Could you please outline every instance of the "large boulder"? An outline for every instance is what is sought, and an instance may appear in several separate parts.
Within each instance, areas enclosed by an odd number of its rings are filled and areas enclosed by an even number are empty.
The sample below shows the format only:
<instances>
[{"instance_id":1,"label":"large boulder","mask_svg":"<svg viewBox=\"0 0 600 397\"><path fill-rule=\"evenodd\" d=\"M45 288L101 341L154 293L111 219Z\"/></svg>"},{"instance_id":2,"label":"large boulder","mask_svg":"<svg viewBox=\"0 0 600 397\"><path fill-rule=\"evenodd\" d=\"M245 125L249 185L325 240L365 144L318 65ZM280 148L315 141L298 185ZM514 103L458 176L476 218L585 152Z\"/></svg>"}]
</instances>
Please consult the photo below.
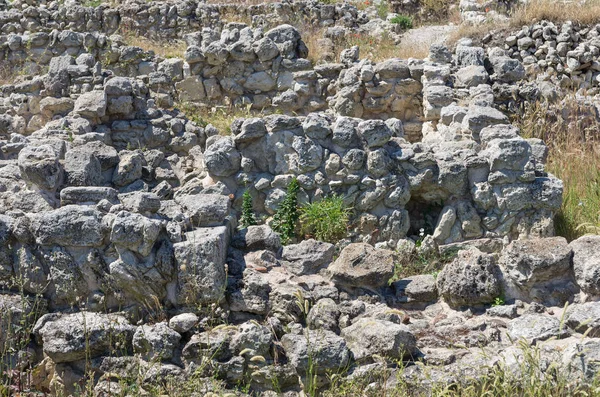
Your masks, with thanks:
<instances>
[{"instance_id":1,"label":"large boulder","mask_svg":"<svg viewBox=\"0 0 600 397\"><path fill-rule=\"evenodd\" d=\"M600 296L600 256L597 255L600 251L600 236L593 235L583 236L571 242L570 246L573 252L573 265L576 281L579 286L584 293L594 296Z\"/></svg>"},{"instance_id":2,"label":"large boulder","mask_svg":"<svg viewBox=\"0 0 600 397\"><path fill-rule=\"evenodd\" d=\"M182 206L191 220L193 225L202 227L222 225L229 214L231 207L231 202L228 196L217 194L198 194L194 195L187 195L176 197L176 202Z\"/></svg>"},{"instance_id":3,"label":"large boulder","mask_svg":"<svg viewBox=\"0 0 600 397\"><path fill-rule=\"evenodd\" d=\"M118 166L114 170L112 181L116 186L122 187L128 185L142 177L142 172L145 161L143 154L139 151L133 151L131 152L121 152Z\"/></svg>"},{"instance_id":4,"label":"large boulder","mask_svg":"<svg viewBox=\"0 0 600 397\"><path fill-rule=\"evenodd\" d=\"M533 313L524 315L515 319L511 320L508 326L508 333L509 337L516 341L520 339L523 339L530 343L534 343L554 337L559 337L567 335L568 331L562 329L560 322L557 318L545 314Z\"/></svg>"},{"instance_id":5,"label":"large boulder","mask_svg":"<svg viewBox=\"0 0 600 397\"><path fill-rule=\"evenodd\" d=\"M243 276L241 280L237 280L232 286L232 290L228 293L227 297L229 305L229 309L233 312L243 312L264 315L268 313L269 309L269 295L271 291L271 287L265 276L261 273L247 267L243 272Z\"/></svg>"},{"instance_id":6,"label":"large boulder","mask_svg":"<svg viewBox=\"0 0 600 397\"><path fill-rule=\"evenodd\" d=\"M330 298L322 298L311 308L306 320L307 326L311 329L325 329L339 334L339 327L338 322L341 312L334 300Z\"/></svg>"},{"instance_id":7,"label":"large boulder","mask_svg":"<svg viewBox=\"0 0 600 397\"><path fill-rule=\"evenodd\" d=\"M174 244L174 254L178 272L178 281L179 289L177 297L177 303L184 305L210 304L220 301L223 297L226 285L226 277L225 264L229 235L227 227L222 226L210 228L199 228L191 232L185 233L186 241Z\"/></svg>"},{"instance_id":8,"label":"large boulder","mask_svg":"<svg viewBox=\"0 0 600 397\"><path fill-rule=\"evenodd\" d=\"M74 111L84 117L93 119L94 118L100 118L105 116L107 105L107 97L105 91L92 91L80 95L75 102Z\"/></svg>"},{"instance_id":9,"label":"large boulder","mask_svg":"<svg viewBox=\"0 0 600 397\"><path fill-rule=\"evenodd\" d=\"M130 350L132 338L136 329L123 316L112 314L106 314L86 312L69 314L46 314L38 320L33 331L39 341L44 353L57 363L73 362L87 357L92 358L105 354L112 353L126 352Z\"/></svg>"},{"instance_id":10,"label":"large boulder","mask_svg":"<svg viewBox=\"0 0 600 397\"><path fill-rule=\"evenodd\" d=\"M520 61L507 56L492 56L490 59L494 72L493 78L500 83L513 83L522 80L525 76L525 69Z\"/></svg>"},{"instance_id":11,"label":"large boulder","mask_svg":"<svg viewBox=\"0 0 600 397\"><path fill-rule=\"evenodd\" d=\"M551 305L562 305L579 291L573 279L573 273L571 269L571 248L563 237L551 237L553 238L518 240L514 241L502 251L499 261L504 277L504 294L506 298L540 302Z\"/></svg>"},{"instance_id":12,"label":"large boulder","mask_svg":"<svg viewBox=\"0 0 600 397\"><path fill-rule=\"evenodd\" d=\"M407 326L402 324L397 324L390 321L368 318L364 318L341 330L341 335L346 341L353 354L355 360L359 361L371 358L374 354L394 360L400 360L406 357L410 357L417 352L416 339Z\"/></svg>"},{"instance_id":13,"label":"large boulder","mask_svg":"<svg viewBox=\"0 0 600 397\"><path fill-rule=\"evenodd\" d=\"M330 263L333 259L335 248L333 244L317 241L313 239L305 240L298 244L289 245L284 247L282 257L283 261L283 266L289 271L297 275L316 273L320 269Z\"/></svg>"},{"instance_id":14,"label":"large boulder","mask_svg":"<svg viewBox=\"0 0 600 397\"><path fill-rule=\"evenodd\" d=\"M552 237L554 238L519 240L515 240L504 249L499 260L499 265L502 267L504 275L509 278L518 285L524 287L530 286L536 283L566 277L570 270L571 264L571 250L565 238L561 237Z\"/></svg>"},{"instance_id":15,"label":"large boulder","mask_svg":"<svg viewBox=\"0 0 600 397\"><path fill-rule=\"evenodd\" d=\"M393 252L388 250L375 248L369 244L363 243L353 243L345 247L342 251L339 256L328 268L332 281L337 285L341 287L378 289L387 286L389 279L393 276L395 258Z\"/></svg>"},{"instance_id":16,"label":"large boulder","mask_svg":"<svg viewBox=\"0 0 600 397\"><path fill-rule=\"evenodd\" d=\"M103 214L91 206L68 205L57 209L37 214L32 216L30 229L38 244L51 246L55 245L78 247L97 247L102 246L108 233L108 228L103 221Z\"/></svg>"},{"instance_id":17,"label":"large boulder","mask_svg":"<svg viewBox=\"0 0 600 397\"><path fill-rule=\"evenodd\" d=\"M490 303L497 297L501 295L500 274L499 268L496 264L492 255L485 254L478 250L474 249L464 250L459 252L457 257L450 263L445 266L438 276L437 281L439 293L444 300L453 307L468 306Z\"/></svg>"},{"instance_id":18,"label":"large boulder","mask_svg":"<svg viewBox=\"0 0 600 397\"><path fill-rule=\"evenodd\" d=\"M255 225L253 226L249 226L246 230L242 230L237 237L242 240L241 242L244 248L249 251L266 250L271 251L277 255L281 254L282 247L279 234L275 232L267 225Z\"/></svg>"},{"instance_id":19,"label":"large boulder","mask_svg":"<svg viewBox=\"0 0 600 397\"><path fill-rule=\"evenodd\" d=\"M330 331L322 329L318 330L306 330L304 334L287 334L282 337L281 342L290 363L293 365L300 376L306 375L310 370L314 370L317 374L322 375L332 372L336 372L343 369L350 363L351 355L345 340L341 337ZM312 362L313 368L309 368Z\"/></svg>"},{"instance_id":20,"label":"large boulder","mask_svg":"<svg viewBox=\"0 0 600 397\"><path fill-rule=\"evenodd\" d=\"M572 305L568 310L566 316L566 322L567 326L575 331L583 334L584 333L590 337L600 337L600 302L587 302L587 303Z\"/></svg>"},{"instance_id":21,"label":"large boulder","mask_svg":"<svg viewBox=\"0 0 600 397\"><path fill-rule=\"evenodd\" d=\"M40 298L29 298L23 295L17 294L0 294L0 350L3 354L11 351L15 351L19 347L15 335L19 329L26 329L37 321L39 317L47 312L46 301ZM2 358L7 359L8 355Z\"/></svg>"},{"instance_id":22,"label":"large boulder","mask_svg":"<svg viewBox=\"0 0 600 397\"><path fill-rule=\"evenodd\" d=\"M101 165L98 159L91 153L87 151L73 150L69 150L65 156L64 167L67 184L71 186L95 186L103 184L103 179Z\"/></svg>"},{"instance_id":23,"label":"large boulder","mask_svg":"<svg viewBox=\"0 0 600 397\"><path fill-rule=\"evenodd\" d=\"M474 139L479 140L479 134L484 127L497 124L508 124L509 120L507 116L495 108L483 106L471 106L462 121L462 130L473 135Z\"/></svg>"},{"instance_id":24,"label":"large boulder","mask_svg":"<svg viewBox=\"0 0 600 397\"><path fill-rule=\"evenodd\" d=\"M225 177L233 175L240 169L241 161L241 155L236 148L232 138L221 137L209 146L204 153L204 161L208 172L212 175L220 177Z\"/></svg>"},{"instance_id":25,"label":"large boulder","mask_svg":"<svg viewBox=\"0 0 600 397\"><path fill-rule=\"evenodd\" d=\"M169 327L165 322L155 324L139 326L133 336L133 348L135 353L140 353L145 360L170 360L173 356L174 350L178 347L181 336L179 333Z\"/></svg>"},{"instance_id":26,"label":"large boulder","mask_svg":"<svg viewBox=\"0 0 600 397\"><path fill-rule=\"evenodd\" d=\"M121 211L116 216L112 226L110 237L110 241L119 247L126 248L145 257L149 255L159 234L162 229L162 225L160 221L151 219L139 214L136 214L125 211Z\"/></svg>"},{"instance_id":27,"label":"large boulder","mask_svg":"<svg viewBox=\"0 0 600 397\"><path fill-rule=\"evenodd\" d=\"M52 145L42 145L40 146L27 146L19 152L18 161L19 168L21 172L22 177L43 190L48 190L52 191L56 189L62 181L62 168L59 162L59 156Z\"/></svg>"}]
</instances>

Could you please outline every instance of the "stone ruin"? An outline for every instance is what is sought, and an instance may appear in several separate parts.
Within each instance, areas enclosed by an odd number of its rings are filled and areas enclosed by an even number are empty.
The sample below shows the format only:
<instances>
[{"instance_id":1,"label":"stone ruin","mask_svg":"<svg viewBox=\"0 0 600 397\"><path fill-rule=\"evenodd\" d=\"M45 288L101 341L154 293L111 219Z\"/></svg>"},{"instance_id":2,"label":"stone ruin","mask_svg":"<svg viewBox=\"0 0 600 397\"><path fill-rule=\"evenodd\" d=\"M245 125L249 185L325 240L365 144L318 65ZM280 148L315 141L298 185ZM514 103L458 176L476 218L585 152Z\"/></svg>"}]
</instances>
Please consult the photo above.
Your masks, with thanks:
<instances>
[{"instance_id":1,"label":"stone ruin","mask_svg":"<svg viewBox=\"0 0 600 397\"><path fill-rule=\"evenodd\" d=\"M76 394L75 385L91 369L94 394L102 396L121 391L114 378L136 379L145 388L202 377L202 394L212 392L209 379L216 378L228 389L246 380L253 393L272 393L274 378L288 395L298 395L309 373L308 354L316 354L318 384L326 388L330 371L349 370L344 376L361 377L382 365L377 356L409 363L403 379L426 393L426 372L412 362L423 361L451 381L467 370L480 375L503 359L510 361L522 354L513 342L521 338L532 343L557 337L573 377L585 371L573 363L594 358L579 354L581 344L597 345L593 337L581 340L581 332L598 333L598 324L587 321L590 313L599 313L596 251L600 240L588 236L570 243L554 234L553 220L562 203L562 182L544 169L548 149L540 139L525 139L500 109L508 103L504 91L527 92L526 68L516 54L463 41L454 52L435 44L426 60L390 59L377 63L361 58L357 47L344 50L339 63L310 64L300 32L288 23L268 30L231 23L208 27L209 19L197 18L207 10L222 10L221 6L198 5L192 13L189 2L142 4L134 1L118 7L51 6L43 15L24 5L0 12L4 35L0 36L0 60L12 68L20 64L45 73L0 87L0 303L0 344L16 352L0 356L1 368L37 371L29 387L42 392ZM300 183L299 203L313 202L338 193L353 211L347 238L336 245L309 239L282 246L279 236L266 224L241 229L237 226L243 192L250 191L255 212L264 219L275 214L293 177ZM154 12L172 14L177 23L166 34L186 35L188 46L182 58L161 58L109 36L134 11L141 14L138 27L147 28ZM195 123L177 108L186 102L202 105L249 105L271 114L234 120L229 133ZM438 274L424 274L390 281L398 264L410 258L459 252ZM321 6L310 13L325 25L348 23L347 6ZM22 346L3 335L24 317L33 317L32 339ZM542 306L559 306L574 303L565 316L567 328ZM90 12L103 14L101 26L81 23ZM274 3L274 11L306 3ZM451 351L455 343L467 346L463 355ZM143 368L142 379L126 368ZM490 307L500 297L507 305ZM493 357L477 351L482 345Z\"/></svg>"}]
</instances>

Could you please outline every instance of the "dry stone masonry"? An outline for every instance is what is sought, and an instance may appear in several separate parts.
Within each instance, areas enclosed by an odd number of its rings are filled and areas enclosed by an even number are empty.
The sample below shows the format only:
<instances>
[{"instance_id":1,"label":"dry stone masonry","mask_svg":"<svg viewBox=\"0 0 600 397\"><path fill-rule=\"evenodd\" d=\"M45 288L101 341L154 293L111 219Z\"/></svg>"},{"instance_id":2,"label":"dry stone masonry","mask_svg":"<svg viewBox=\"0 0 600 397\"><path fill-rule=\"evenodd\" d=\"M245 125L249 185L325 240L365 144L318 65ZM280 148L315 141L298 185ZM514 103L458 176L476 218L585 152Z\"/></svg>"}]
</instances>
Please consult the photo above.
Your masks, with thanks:
<instances>
[{"instance_id":1,"label":"dry stone masonry","mask_svg":"<svg viewBox=\"0 0 600 397\"><path fill-rule=\"evenodd\" d=\"M480 47L465 39L453 50L434 44L427 59L361 60L358 46L343 51L338 63L311 64L304 39L290 19L268 29L260 21L303 13L326 26L352 29L363 23L362 13L351 5L308 2L269 3L257 6L212 5L192 2L129 2L116 6L87 7L75 2L14 1L0 4L0 61L9 66L25 65L24 76L0 88L0 389L14 378L4 376L6 367L27 379L27 389L57 395L76 395L80 382L88 379L98 397L123 392L124 380L148 391L173 383L202 395L243 386L247 394L301 396L309 378L320 388L329 387L332 372L347 380L363 379L389 366L389 384L401 380L426 394L431 380L456 382L467 372L479 377L501 362L516 368L523 349L520 339L543 347L540 354L551 360L561 350L561 369L575 378L592 380L587 366L596 362L600 285L599 238L588 235L572 242L554 236L554 218L562 203L563 183L545 170L547 148L540 139L524 139L504 111L532 92L530 49ZM300 206L336 194L353 210L346 237L336 244L305 238L286 245L267 223L286 196L286 187L296 177ZM140 48L127 46L113 33L122 25L169 37L185 38L188 46L181 58L163 59ZM252 106L266 115L235 119L227 132L194 123L180 110L182 103L204 106ZM394 276L409 262L444 259L443 270L402 278ZM244 192L249 192L259 225L238 227ZM594 40L592 30L567 29L571 43ZM227 10L254 17L252 25L222 21ZM550 40L561 34L543 23L530 34ZM592 75L596 54L579 66ZM28 327L23 338L10 336L25 323Z\"/></svg>"}]
</instances>

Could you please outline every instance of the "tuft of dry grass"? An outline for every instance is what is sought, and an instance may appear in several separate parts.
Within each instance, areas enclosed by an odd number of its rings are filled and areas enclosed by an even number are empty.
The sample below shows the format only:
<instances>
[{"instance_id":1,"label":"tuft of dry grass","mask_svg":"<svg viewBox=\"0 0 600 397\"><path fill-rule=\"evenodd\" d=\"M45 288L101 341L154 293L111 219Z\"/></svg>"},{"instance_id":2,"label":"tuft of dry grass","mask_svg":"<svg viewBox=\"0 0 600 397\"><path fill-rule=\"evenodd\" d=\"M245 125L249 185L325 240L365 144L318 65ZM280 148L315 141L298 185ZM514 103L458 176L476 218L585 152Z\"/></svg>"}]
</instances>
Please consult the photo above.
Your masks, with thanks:
<instances>
[{"instance_id":1,"label":"tuft of dry grass","mask_svg":"<svg viewBox=\"0 0 600 397\"><path fill-rule=\"evenodd\" d=\"M452 32L447 41L448 48L453 48L460 39L464 38L468 38L472 39L476 42L480 42L484 37L493 30L496 31L505 29L509 27L508 23L502 22L490 22L478 25L474 25L465 23L459 25L458 29Z\"/></svg>"},{"instance_id":2,"label":"tuft of dry grass","mask_svg":"<svg viewBox=\"0 0 600 397\"><path fill-rule=\"evenodd\" d=\"M519 27L525 25L529 25L535 21L548 20L557 23L561 23L567 21L585 25L590 24L596 24L600 19L600 0L577 0L573 1L559 0L531 0L516 9L513 14L511 20L511 25Z\"/></svg>"},{"instance_id":3,"label":"tuft of dry grass","mask_svg":"<svg viewBox=\"0 0 600 397\"><path fill-rule=\"evenodd\" d=\"M243 107L229 106L231 107L213 107L201 106L188 102L177 103L175 108L182 112L188 119L193 121L198 125L204 127L210 124L217 128L221 135L231 135L231 123L238 118L264 117L266 113L251 109L251 106Z\"/></svg>"},{"instance_id":4,"label":"tuft of dry grass","mask_svg":"<svg viewBox=\"0 0 600 397\"><path fill-rule=\"evenodd\" d=\"M127 28L123 27L120 33L123 38L123 41L129 46L139 47L146 51L153 51L154 54L162 58L173 58L177 57L182 58L187 48L187 44L181 40L172 40L172 41L153 39L141 36L141 35Z\"/></svg>"},{"instance_id":5,"label":"tuft of dry grass","mask_svg":"<svg viewBox=\"0 0 600 397\"><path fill-rule=\"evenodd\" d=\"M556 233L571 241L587 233L600 234L600 125L592 105L581 104L571 96L554 105L539 103L532 104L525 110L524 115L516 120L523 136L543 139L549 147L546 169L564 182L563 204L555 220Z\"/></svg>"}]
</instances>

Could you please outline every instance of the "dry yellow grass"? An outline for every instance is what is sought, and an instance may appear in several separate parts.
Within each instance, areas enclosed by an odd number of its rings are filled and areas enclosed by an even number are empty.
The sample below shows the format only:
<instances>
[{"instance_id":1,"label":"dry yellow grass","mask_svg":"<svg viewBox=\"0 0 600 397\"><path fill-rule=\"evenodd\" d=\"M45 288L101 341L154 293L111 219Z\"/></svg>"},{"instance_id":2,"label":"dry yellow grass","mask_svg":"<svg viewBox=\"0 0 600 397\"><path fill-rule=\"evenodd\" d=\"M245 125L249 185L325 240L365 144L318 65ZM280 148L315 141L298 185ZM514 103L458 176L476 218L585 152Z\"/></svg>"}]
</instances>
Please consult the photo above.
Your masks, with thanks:
<instances>
[{"instance_id":1,"label":"dry yellow grass","mask_svg":"<svg viewBox=\"0 0 600 397\"><path fill-rule=\"evenodd\" d=\"M575 23L584 24L597 24L600 20L600 0L583 0L579 1L551 0L531 0L526 4L517 8L513 14L511 21L513 26L518 26L529 25L535 21L548 20L557 23L561 23L569 20Z\"/></svg>"},{"instance_id":2,"label":"dry yellow grass","mask_svg":"<svg viewBox=\"0 0 600 397\"><path fill-rule=\"evenodd\" d=\"M448 48L452 48L461 38L469 38L473 39L477 41L483 39L484 36L492 31L502 30L509 27L509 23L497 22L491 22L487 23L478 25L464 24L459 25L458 29L451 33L447 41Z\"/></svg>"},{"instance_id":3,"label":"dry yellow grass","mask_svg":"<svg viewBox=\"0 0 600 397\"><path fill-rule=\"evenodd\" d=\"M342 51L353 46L358 46L360 50L360 59L368 59L377 62L392 58L399 58L403 59L414 58L421 59L427 57L429 50L430 42L422 41L398 44L386 34L379 37L373 37L367 34L362 34L356 33L345 37L344 39L335 41L333 49L327 48L318 41L323 38L324 29L317 29L301 30L302 36L309 50L308 58L314 63L318 63L324 59L331 57L337 61Z\"/></svg>"},{"instance_id":4,"label":"dry yellow grass","mask_svg":"<svg viewBox=\"0 0 600 397\"><path fill-rule=\"evenodd\" d=\"M559 104L553 105L536 103L529 106L524 115L516 120L524 136L540 138L547 143L549 151L546 169L564 181L563 205L555 221L556 233L570 240L589 232L600 233L600 124L595 116L594 109L580 104L571 95Z\"/></svg>"},{"instance_id":5,"label":"dry yellow grass","mask_svg":"<svg viewBox=\"0 0 600 397\"><path fill-rule=\"evenodd\" d=\"M164 58L172 58L177 57L182 58L188 45L182 40L174 40L170 41L164 40L157 40L141 36L140 34L122 26L120 33L123 38L123 40L127 45L132 46L139 47L146 51L153 51L155 55Z\"/></svg>"},{"instance_id":6,"label":"dry yellow grass","mask_svg":"<svg viewBox=\"0 0 600 397\"><path fill-rule=\"evenodd\" d=\"M244 107L238 107L234 106L226 107L214 107L200 106L188 102L178 103L175 107L185 114L186 117L202 127L211 124L218 130L221 135L231 135L231 123L238 118L264 117L267 113L251 109L250 106Z\"/></svg>"}]
</instances>

